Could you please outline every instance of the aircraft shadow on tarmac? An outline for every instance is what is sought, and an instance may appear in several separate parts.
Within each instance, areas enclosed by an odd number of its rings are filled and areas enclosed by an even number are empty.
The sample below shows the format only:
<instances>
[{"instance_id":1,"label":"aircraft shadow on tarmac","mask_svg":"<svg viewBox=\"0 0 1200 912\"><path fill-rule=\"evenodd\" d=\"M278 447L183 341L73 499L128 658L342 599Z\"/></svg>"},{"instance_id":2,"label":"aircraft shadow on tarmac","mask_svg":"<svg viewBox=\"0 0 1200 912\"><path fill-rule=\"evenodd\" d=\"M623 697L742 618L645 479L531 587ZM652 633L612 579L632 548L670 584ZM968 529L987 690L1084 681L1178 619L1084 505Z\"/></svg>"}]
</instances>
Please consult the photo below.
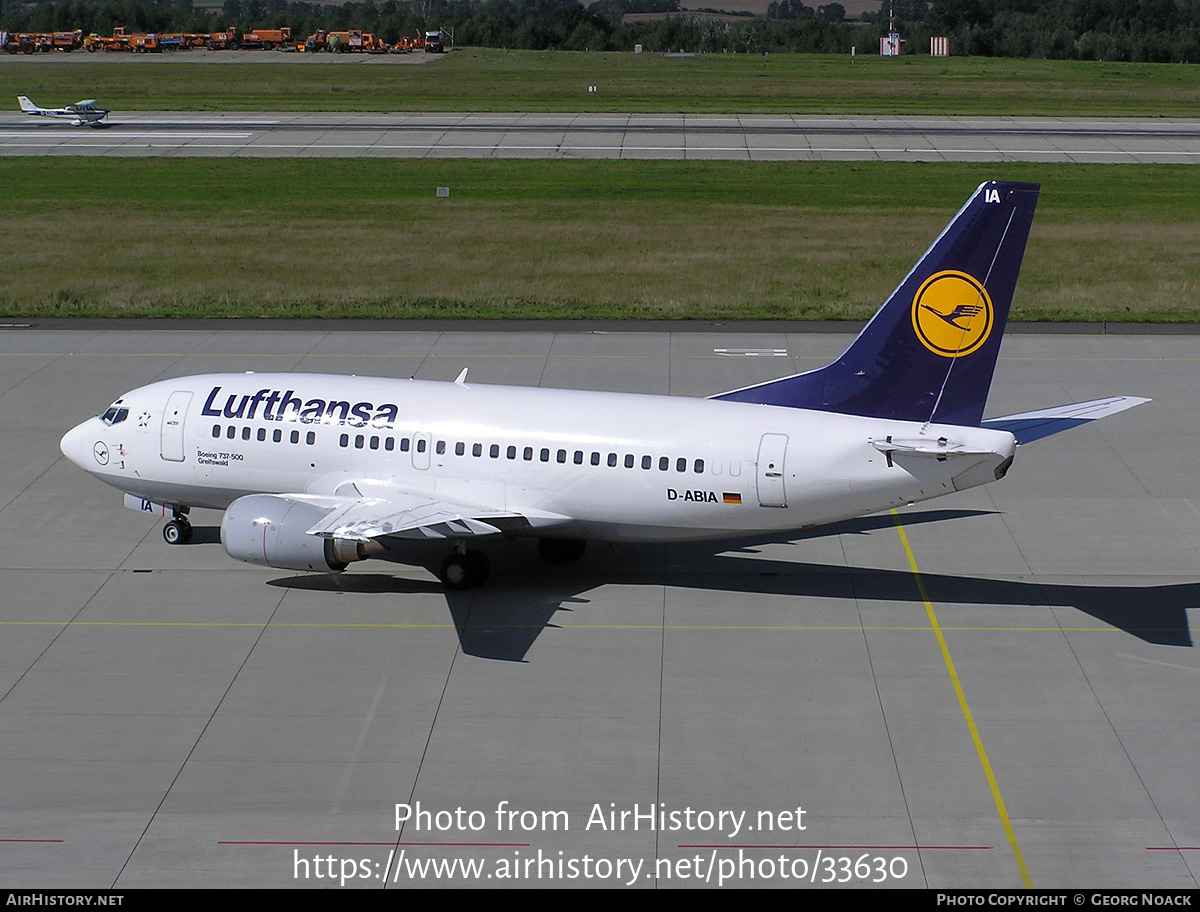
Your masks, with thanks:
<instances>
[{"instance_id":1,"label":"aircraft shadow on tarmac","mask_svg":"<svg viewBox=\"0 0 1200 912\"><path fill-rule=\"evenodd\" d=\"M484 587L466 592L448 592L435 580L415 580L376 573L306 574L270 580L268 584L282 588L349 593L394 593L398 595L443 592L464 654L496 660L522 662L542 630L555 627L553 617L590 601L581 595L608 584L663 586L740 594L760 594L845 600L850 608L858 600L924 603L912 572L737 556L755 553L755 546L793 543L802 548L805 541L829 535L864 534L894 527L891 515L882 515L832 524L804 536L649 546L639 555L635 546L623 546L628 562L612 558L607 549L592 546L583 561L562 568L542 565L531 548L491 549L493 577ZM1070 607L1154 645L1193 646L1185 610L1200 606L1200 582L1149 586L1071 585L925 573L920 575L933 604ZM935 510L903 517L904 526L991 514L975 510ZM651 549L657 549L661 559L650 561Z\"/></svg>"}]
</instances>

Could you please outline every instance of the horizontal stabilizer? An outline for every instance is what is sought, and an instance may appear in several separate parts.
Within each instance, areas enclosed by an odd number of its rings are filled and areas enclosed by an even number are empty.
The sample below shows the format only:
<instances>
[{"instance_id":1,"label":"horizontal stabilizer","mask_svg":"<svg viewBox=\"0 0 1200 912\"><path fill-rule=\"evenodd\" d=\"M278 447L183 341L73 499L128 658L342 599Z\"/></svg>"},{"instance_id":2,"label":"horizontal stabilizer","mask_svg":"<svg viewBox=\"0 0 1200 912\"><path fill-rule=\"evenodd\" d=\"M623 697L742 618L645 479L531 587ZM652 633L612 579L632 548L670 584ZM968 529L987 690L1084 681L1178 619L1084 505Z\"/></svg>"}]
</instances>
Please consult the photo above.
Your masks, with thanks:
<instances>
[{"instance_id":1,"label":"horizontal stabilizer","mask_svg":"<svg viewBox=\"0 0 1200 912\"><path fill-rule=\"evenodd\" d=\"M1151 400L1146 398L1122 396L1066 405L984 420L980 426L990 429L1008 431L1016 437L1018 444L1026 444L1092 421L1118 413Z\"/></svg>"},{"instance_id":2,"label":"horizontal stabilizer","mask_svg":"<svg viewBox=\"0 0 1200 912\"><path fill-rule=\"evenodd\" d=\"M895 439L890 436L883 440L872 440L871 445L877 450L886 454L907 455L933 457L943 460L953 456L964 456L993 455L994 450L973 448L964 444L955 442L943 437L935 439Z\"/></svg>"}]
</instances>

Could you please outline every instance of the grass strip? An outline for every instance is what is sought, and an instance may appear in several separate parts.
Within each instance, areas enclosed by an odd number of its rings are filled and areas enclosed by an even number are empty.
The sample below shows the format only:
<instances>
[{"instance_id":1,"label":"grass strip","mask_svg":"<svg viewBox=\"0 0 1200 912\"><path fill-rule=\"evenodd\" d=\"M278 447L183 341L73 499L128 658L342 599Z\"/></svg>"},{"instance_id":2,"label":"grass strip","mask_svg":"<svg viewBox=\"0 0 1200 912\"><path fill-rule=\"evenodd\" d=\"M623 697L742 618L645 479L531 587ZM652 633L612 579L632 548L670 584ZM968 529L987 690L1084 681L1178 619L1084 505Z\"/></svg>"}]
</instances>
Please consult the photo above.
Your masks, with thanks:
<instances>
[{"instance_id":1,"label":"grass strip","mask_svg":"<svg viewBox=\"0 0 1200 912\"><path fill-rule=\"evenodd\" d=\"M178 53L140 57L100 53L6 58L0 68L0 98L26 93L43 105L58 105L93 96L115 111L444 111L777 113L915 115L1193 117L1200 106L1200 68L1190 65L1004 59L809 55L713 55L681 58L647 54L513 51L466 49L416 66L368 57L337 63L327 56L305 61L303 55L257 64L262 52Z\"/></svg>"},{"instance_id":2,"label":"grass strip","mask_svg":"<svg viewBox=\"0 0 1200 912\"><path fill-rule=\"evenodd\" d=\"M1018 320L1196 321L1200 256L1200 169L1184 166L1021 164L801 163L566 161L0 158L0 256L9 267L0 291L0 312L7 316L642 318L665 319L864 319L873 312L979 183L992 178L1037 181L1044 187L1012 315ZM451 187L449 200L435 198L437 186Z\"/></svg>"}]
</instances>

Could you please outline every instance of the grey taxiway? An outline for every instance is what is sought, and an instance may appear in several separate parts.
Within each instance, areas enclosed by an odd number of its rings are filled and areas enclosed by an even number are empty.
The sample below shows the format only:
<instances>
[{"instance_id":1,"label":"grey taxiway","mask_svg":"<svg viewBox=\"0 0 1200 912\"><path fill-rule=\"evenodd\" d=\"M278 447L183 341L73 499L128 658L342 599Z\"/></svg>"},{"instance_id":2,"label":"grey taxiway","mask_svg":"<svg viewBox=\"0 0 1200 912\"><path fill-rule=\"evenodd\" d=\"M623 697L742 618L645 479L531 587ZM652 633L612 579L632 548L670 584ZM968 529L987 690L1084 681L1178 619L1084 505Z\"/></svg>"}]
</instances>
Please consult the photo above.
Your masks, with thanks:
<instances>
[{"instance_id":1,"label":"grey taxiway","mask_svg":"<svg viewBox=\"0 0 1200 912\"><path fill-rule=\"evenodd\" d=\"M1080 118L1040 118L633 114L196 114L117 111L101 128L77 128L11 113L0 114L0 155L340 157L465 157L498 158L717 159L760 161L998 161L1195 164L1200 161L1200 121L1188 120Z\"/></svg>"},{"instance_id":2,"label":"grey taxiway","mask_svg":"<svg viewBox=\"0 0 1200 912\"><path fill-rule=\"evenodd\" d=\"M57 450L60 434L134 386L207 370L306 370L451 380L467 365L473 381L704 395L827 362L849 341L844 333L548 328L528 331L243 327L131 330L103 325L56 329L11 325L0 330L0 878L6 888L275 886L572 885L692 886L699 882L788 887L803 871L806 882L928 887L1196 887L1200 870L1200 792L1196 790L1200 496L1196 485L1200 348L1194 335L1008 334L987 413L992 415L1121 393L1153 397L1153 403L1023 448L1004 481L915 508L766 541L591 549L577 565L547 568L528 545L492 542L493 579L484 589L448 595L424 568L365 563L342 575L296 574L233 562L217 542L218 513L198 514L192 543L168 547L154 519L122 508L120 495L71 465ZM461 866L442 874L413 867L432 859Z\"/></svg>"}]
</instances>

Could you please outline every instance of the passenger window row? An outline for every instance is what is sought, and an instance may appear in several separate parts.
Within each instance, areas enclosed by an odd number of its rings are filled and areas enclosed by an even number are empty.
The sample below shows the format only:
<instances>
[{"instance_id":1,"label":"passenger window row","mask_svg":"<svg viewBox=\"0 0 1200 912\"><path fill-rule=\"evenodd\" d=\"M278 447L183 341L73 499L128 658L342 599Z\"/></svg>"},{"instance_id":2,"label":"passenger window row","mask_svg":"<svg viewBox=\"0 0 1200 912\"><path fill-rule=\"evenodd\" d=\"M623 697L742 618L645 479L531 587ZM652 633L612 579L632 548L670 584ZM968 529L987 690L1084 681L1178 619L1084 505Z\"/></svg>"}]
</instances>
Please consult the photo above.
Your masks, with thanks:
<instances>
[{"instance_id":1,"label":"passenger window row","mask_svg":"<svg viewBox=\"0 0 1200 912\"><path fill-rule=\"evenodd\" d=\"M391 451L395 449L395 438L391 437L382 438L377 435L373 435L368 438L364 435L358 434L353 437L353 446L358 449L362 449L368 446L373 450L378 450L382 444L384 450ZM349 434L341 434L339 441L339 445L344 448L349 447L352 441ZM401 452L408 451L410 441L406 438L401 440ZM422 445L419 451L424 452L424 441L419 441Z\"/></svg>"},{"instance_id":2,"label":"passenger window row","mask_svg":"<svg viewBox=\"0 0 1200 912\"><path fill-rule=\"evenodd\" d=\"M636 466L648 471L656 467L662 472L686 473L689 469L689 460L684 457L671 458L667 456L653 457L647 454L638 457L630 453L621 454L610 452L558 449L509 446L492 443L486 448L488 458L514 460L565 463L584 465L632 468ZM396 437L358 434L353 435L342 433L339 439L339 447L348 448L394 451L397 447ZM255 432L251 427L214 424L210 435L215 439L219 438L267 441L269 431L262 426ZM417 438L415 442L406 437L399 440L399 452L427 452L429 440ZM705 460L695 459L690 462L691 472L701 475L705 469ZM471 456L477 458L484 457L485 449L483 443L473 443L470 448ZM270 431L270 440L275 443L284 442L283 429L275 428ZM465 442L456 442L453 447L455 456L464 457L468 449ZM445 455L447 448L446 440L438 440L433 447L438 455ZM290 444L300 444L301 431L294 429L289 432ZM315 431L305 432L304 441L307 445L315 445Z\"/></svg>"},{"instance_id":3,"label":"passenger window row","mask_svg":"<svg viewBox=\"0 0 1200 912\"><path fill-rule=\"evenodd\" d=\"M605 464L610 467L622 465L629 470L639 465L642 470L651 470L656 464L659 471L667 472L673 468L678 473L688 472L689 460L683 457L674 458L661 456L656 460L650 455L619 454L614 452L604 454L599 451L591 451L559 449L507 446L493 443L486 447L487 458L513 460L567 463L582 465L586 462L594 466ZM342 434L338 443L342 447L379 449L382 443L383 449L390 451L395 448L395 438L375 436ZM428 440L418 437L414 443L407 437L399 440L399 452L409 452L411 447L419 453L427 452ZM475 458L482 458L485 453L485 444L473 442L470 446L470 455ZM706 467L703 458L690 461L691 471L701 475ZM453 445L454 456L467 456L467 443L459 441ZM433 450L439 455L446 454L448 445L445 440L437 440Z\"/></svg>"},{"instance_id":4,"label":"passenger window row","mask_svg":"<svg viewBox=\"0 0 1200 912\"><path fill-rule=\"evenodd\" d=\"M250 441L254 436L260 443L268 440L268 430L262 426L258 428L256 434L250 426L242 426L239 431L238 426L230 425L223 428L218 424L213 424L211 434L214 439L224 437L230 440L240 439L244 441ZM276 428L271 431L270 438L273 443L282 443L284 438L282 429ZM291 430L288 438L291 444L299 444L301 440L301 432L297 430ZM316 441L315 431L307 431L304 438L305 445L314 445Z\"/></svg>"}]
</instances>

